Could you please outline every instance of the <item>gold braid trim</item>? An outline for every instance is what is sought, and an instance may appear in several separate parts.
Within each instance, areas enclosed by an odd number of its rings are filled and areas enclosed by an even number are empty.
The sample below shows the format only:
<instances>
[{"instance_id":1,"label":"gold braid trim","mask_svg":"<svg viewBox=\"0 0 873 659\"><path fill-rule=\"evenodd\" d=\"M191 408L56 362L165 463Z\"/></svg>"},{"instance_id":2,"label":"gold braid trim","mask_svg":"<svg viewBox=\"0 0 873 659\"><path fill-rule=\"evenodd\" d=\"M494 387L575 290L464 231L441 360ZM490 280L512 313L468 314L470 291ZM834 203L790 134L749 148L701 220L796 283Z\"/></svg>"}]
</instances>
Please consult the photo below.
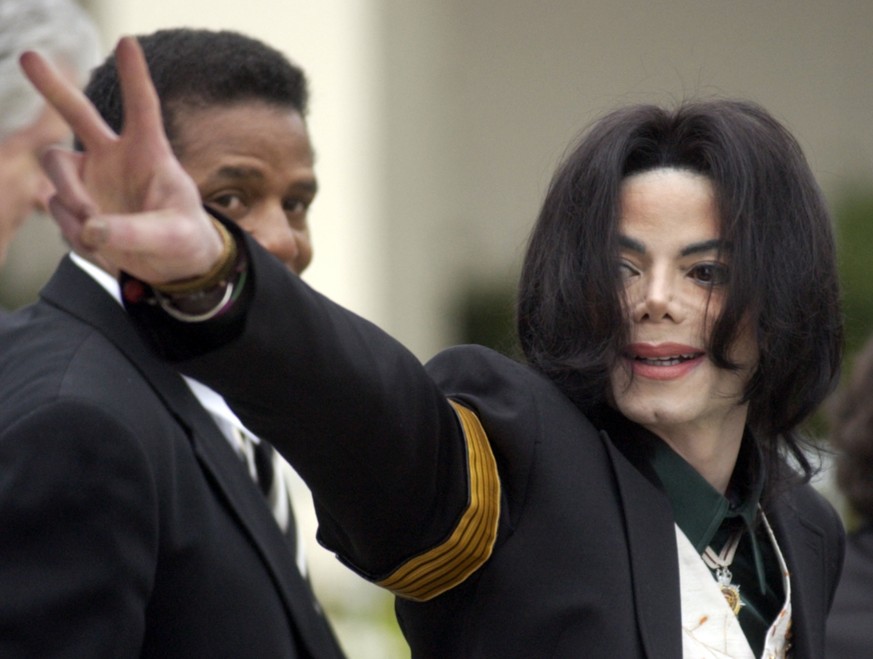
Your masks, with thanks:
<instances>
[{"instance_id":1,"label":"gold braid trim","mask_svg":"<svg viewBox=\"0 0 873 659\"><path fill-rule=\"evenodd\" d=\"M408 560L390 575L376 584L400 597L416 601L427 601L459 585L484 564L490 556L496 539L500 509L500 485L496 462L484 430L477 416L470 410L450 400L459 418L465 437L467 452L469 499L468 506L449 538L439 545Z\"/></svg>"}]
</instances>

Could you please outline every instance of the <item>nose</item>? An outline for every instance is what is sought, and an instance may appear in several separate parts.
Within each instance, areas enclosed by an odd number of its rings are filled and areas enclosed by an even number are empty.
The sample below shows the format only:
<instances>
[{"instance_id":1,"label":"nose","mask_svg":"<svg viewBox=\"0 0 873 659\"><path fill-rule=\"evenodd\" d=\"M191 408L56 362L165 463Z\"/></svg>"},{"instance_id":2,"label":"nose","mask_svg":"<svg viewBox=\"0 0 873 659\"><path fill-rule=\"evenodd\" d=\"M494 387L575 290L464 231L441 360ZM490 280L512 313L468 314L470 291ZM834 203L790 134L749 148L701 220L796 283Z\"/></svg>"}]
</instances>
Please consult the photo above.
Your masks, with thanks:
<instances>
[{"instance_id":1,"label":"nose","mask_svg":"<svg viewBox=\"0 0 873 659\"><path fill-rule=\"evenodd\" d=\"M273 209L265 212L261 218L252 223L252 235L264 248L281 261L296 274L300 275L309 264L312 254L308 228L305 223L300 227L291 226L285 213L280 206L279 210Z\"/></svg>"},{"instance_id":2,"label":"nose","mask_svg":"<svg viewBox=\"0 0 873 659\"><path fill-rule=\"evenodd\" d=\"M660 322L664 321L681 322L683 317L681 306L677 300L676 289L677 282L672 274L666 271L652 270L641 283L641 296L635 305L633 314L635 322Z\"/></svg>"}]
</instances>

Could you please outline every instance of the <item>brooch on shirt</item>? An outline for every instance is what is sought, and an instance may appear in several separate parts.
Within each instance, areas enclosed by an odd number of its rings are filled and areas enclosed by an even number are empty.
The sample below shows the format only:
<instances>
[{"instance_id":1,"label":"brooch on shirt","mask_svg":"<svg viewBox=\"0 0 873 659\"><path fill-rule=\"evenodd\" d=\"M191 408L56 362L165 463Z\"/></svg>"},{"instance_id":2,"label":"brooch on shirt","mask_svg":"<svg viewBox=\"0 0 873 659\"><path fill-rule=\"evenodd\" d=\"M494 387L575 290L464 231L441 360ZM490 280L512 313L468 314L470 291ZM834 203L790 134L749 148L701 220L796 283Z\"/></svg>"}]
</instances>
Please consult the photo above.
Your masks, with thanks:
<instances>
[{"instance_id":1,"label":"brooch on shirt","mask_svg":"<svg viewBox=\"0 0 873 659\"><path fill-rule=\"evenodd\" d=\"M709 545L701 556L706 565L715 572L715 577L723 595L734 615L738 615L740 609L744 606L739 593L739 585L732 583L732 574L729 568L733 561L743 531L740 529L732 534L718 555Z\"/></svg>"}]
</instances>

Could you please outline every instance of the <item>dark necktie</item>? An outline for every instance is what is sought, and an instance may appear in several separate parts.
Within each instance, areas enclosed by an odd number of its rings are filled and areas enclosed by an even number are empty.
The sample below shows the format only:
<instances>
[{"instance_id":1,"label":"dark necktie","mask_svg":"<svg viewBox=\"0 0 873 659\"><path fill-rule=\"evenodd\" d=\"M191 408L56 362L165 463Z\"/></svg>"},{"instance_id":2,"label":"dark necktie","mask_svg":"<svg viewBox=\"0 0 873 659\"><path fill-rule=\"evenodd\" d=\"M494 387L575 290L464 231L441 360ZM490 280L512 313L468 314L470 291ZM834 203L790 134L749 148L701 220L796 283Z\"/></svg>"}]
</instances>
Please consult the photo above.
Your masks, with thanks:
<instances>
[{"instance_id":1,"label":"dark necktie","mask_svg":"<svg viewBox=\"0 0 873 659\"><path fill-rule=\"evenodd\" d=\"M287 484L281 472L282 466L280 456L268 442L258 440L245 431L234 426L234 432L249 472L264 496L279 527L289 544L291 552L298 560L298 565L305 574L303 563L297 555L297 542L296 531Z\"/></svg>"}]
</instances>

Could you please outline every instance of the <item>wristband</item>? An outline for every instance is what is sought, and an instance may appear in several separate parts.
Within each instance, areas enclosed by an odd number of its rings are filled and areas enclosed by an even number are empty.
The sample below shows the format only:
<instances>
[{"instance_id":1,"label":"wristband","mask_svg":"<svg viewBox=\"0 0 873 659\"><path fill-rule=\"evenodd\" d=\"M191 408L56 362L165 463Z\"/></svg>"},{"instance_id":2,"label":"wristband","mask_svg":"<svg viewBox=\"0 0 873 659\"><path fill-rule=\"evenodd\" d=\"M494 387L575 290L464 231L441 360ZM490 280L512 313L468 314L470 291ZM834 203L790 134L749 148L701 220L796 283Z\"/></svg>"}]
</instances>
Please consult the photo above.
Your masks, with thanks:
<instances>
[{"instance_id":1,"label":"wristband","mask_svg":"<svg viewBox=\"0 0 873 659\"><path fill-rule=\"evenodd\" d=\"M192 278L160 284L152 284L153 290L166 296L175 297L184 297L214 288L226 281L232 274L237 261L237 248L235 240L227 229L215 218L209 217L222 239L222 252L218 260L205 274Z\"/></svg>"},{"instance_id":2,"label":"wristband","mask_svg":"<svg viewBox=\"0 0 873 659\"><path fill-rule=\"evenodd\" d=\"M240 296L246 285L248 266L248 261L245 257L245 252L237 251L237 258L227 278L208 289L204 289L181 295L166 295L152 288L153 298L165 313L178 321L188 323L195 323L207 321L222 315L230 308Z\"/></svg>"},{"instance_id":3,"label":"wristband","mask_svg":"<svg viewBox=\"0 0 873 659\"><path fill-rule=\"evenodd\" d=\"M223 293L220 299L209 308L202 312L198 313L193 313L183 310L178 307L178 298L175 299L164 295L158 290L154 291L155 297L163 310L171 317L181 322L192 323L203 322L219 316L229 305L232 301L234 297L234 291L236 287L234 281L227 281L223 287Z\"/></svg>"}]
</instances>

